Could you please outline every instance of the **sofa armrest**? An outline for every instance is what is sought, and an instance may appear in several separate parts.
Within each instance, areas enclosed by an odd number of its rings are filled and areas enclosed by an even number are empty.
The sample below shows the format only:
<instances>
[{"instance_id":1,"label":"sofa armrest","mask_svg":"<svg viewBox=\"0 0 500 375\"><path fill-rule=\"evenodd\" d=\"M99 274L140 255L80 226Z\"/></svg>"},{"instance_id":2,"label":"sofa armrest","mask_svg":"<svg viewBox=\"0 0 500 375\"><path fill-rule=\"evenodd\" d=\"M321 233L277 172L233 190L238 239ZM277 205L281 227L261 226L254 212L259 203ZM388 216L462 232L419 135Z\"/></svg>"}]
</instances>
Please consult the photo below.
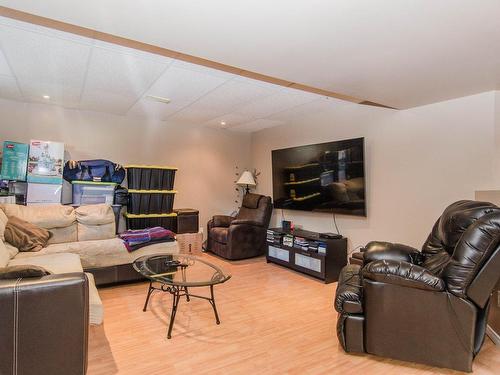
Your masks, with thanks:
<instances>
[{"instance_id":1,"label":"sofa armrest","mask_svg":"<svg viewBox=\"0 0 500 375\"><path fill-rule=\"evenodd\" d=\"M250 225L262 227L262 224L256 221L249 219L234 219L231 223L231 225Z\"/></svg>"},{"instance_id":2,"label":"sofa armrest","mask_svg":"<svg viewBox=\"0 0 500 375\"><path fill-rule=\"evenodd\" d=\"M419 265L423 262L423 256L421 252L413 247L402 244L379 241L373 241L368 243L362 251L364 264L367 264L374 261L383 260L403 261Z\"/></svg>"},{"instance_id":3,"label":"sofa armrest","mask_svg":"<svg viewBox=\"0 0 500 375\"><path fill-rule=\"evenodd\" d=\"M234 217L225 215L215 215L214 217L213 215L212 223L213 227L229 227L234 219L236 219Z\"/></svg>"},{"instance_id":4,"label":"sofa armrest","mask_svg":"<svg viewBox=\"0 0 500 375\"><path fill-rule=\"evenodd\" d=\"M362 273L364 278L379 282L419 289L433 291L445 291L445 284L443 280L436 276L426 269L420 266L403 261L389 260L378 260L370 263L363 268Z\"/></svg>"},{"instance_id":5,"label":"sofa armrest","mask_svg":"<svg viewBox=\"0 0 500 375\"><path fill-rule=\"evenodd\" d=\"M2 326L0 333L0 373L10 374L15 367L19 373L62 374L85 374L87 365L87 357L89 314L88 279L84 273L69 273L71 274L52 275L34 278L0 280L0 319Z\"/></svg>"}]
</instances>

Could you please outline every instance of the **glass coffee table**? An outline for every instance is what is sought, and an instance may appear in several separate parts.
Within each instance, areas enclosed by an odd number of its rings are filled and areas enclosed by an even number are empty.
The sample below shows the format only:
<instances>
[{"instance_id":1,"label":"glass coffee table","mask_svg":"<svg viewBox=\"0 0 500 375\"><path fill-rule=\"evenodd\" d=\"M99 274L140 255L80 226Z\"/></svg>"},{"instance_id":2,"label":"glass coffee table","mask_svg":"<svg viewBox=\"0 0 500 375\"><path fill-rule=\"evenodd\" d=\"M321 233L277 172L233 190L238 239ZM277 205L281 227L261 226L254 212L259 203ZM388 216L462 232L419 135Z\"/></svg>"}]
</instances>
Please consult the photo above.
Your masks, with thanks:
<instances>
[{"instance_id":1,"label":"glass coffee table","mask_svg":"<svg viewBox=\"0 0 500 375\"><path fill-rule=\"evenodd\" d=\"M177 254L158 254L144 256L135 260L133 264L134 269L150 281L146 299L143 310L146 311L149 300L153 291L157 290L169 293L173 295L173 300L169 326L167 336L170 340L177 309L181 298L185 296L188 303L192 297L208 300L212 307L215 315L216 323L220 324L214 296L214 285L223 283L230 279L231 275L225 272L217 266L199 258L191 255ZM210 297L201 296L190 293L190 289L196 287L210 287Z\"/></svg>"}]
</instances>

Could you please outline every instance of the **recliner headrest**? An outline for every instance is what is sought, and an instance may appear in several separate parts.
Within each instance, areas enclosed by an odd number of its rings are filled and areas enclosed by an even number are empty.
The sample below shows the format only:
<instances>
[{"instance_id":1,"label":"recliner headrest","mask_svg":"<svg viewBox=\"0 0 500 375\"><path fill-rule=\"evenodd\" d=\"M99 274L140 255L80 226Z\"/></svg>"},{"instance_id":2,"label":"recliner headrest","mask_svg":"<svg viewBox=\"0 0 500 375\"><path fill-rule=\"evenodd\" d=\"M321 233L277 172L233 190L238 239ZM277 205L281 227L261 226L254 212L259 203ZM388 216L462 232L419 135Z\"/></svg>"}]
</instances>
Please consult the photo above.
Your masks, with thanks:
<instances>
[{"instance_id":1,"label":"recliner headrest","mask_svg":"<svg viewBox=\"0 0 500 375\"><path fill-rule=\"evenodd\" d=\"M456 245L461 237L468 227L483 216L493 212L500 212L500 208L493 204L488 202L483 202L467 200L462 200L454 203L447 207L439 219L434 226L432 232L423 247L423 253L434 253L438 252L438 248L442 248L452 255Z\"/></svg>"},{"instance_id":2,"label":"recliner headrest","mask_svg":"<svg viewBox=\"0 0 500 375\"><path fill-rule=\"evenodd\" d=\"M243 199L242 206L248 208L253 209L257 209L259 205L260 199L264 196L260 195L251 193L247 193L244 197Z\"/></svg>"}]
</instances>

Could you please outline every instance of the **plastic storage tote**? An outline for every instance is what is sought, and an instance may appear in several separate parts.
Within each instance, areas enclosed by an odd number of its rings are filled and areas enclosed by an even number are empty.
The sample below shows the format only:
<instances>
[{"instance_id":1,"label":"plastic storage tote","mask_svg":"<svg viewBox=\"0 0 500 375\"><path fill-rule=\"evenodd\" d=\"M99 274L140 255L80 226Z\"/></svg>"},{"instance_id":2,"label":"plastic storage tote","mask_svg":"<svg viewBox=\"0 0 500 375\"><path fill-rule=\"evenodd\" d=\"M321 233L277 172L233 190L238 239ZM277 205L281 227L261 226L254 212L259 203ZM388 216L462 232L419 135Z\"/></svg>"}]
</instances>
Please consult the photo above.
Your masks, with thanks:
<instances>
[{"instance_id":1,"label":"plastic storage tote","mask_svg":"<svg viewBox=\"0 0 500 375\"><path fill-rule=\"evenodd\" d=\"M80 205L99 204L104 203L112 205L114 200L114 192L116 187L115 183L96 182L84 181L72 181L72 187L73 205Z\"/></svg>"},{"instance_id":2,"label":"plastic storage tote","mask_svg":"<svg viewBox=\"0 0 500 375\"><path fill-rule=\"evenodd\" d=\"M172 190L140 190L128 189L129 197L128 212L132 214L157 214L170 213L173 209L174 199L176 191Z\"/></svg>"},{"instance_id":3,"label":"plastic storage tote","mask_svg":"<svg viewBox=\"0 0 500 375\"><path fill-rule=\"evenodd\" d=\"M133 214L127 212L125 214L127 225L127 229L142 229L154 227L159 226L172 231L176 233L177 227L177 216L175 213L161 214L143 214L139 215Z\"/></svg>"},{"instance_id":4,"label":"plastic storage tote","mask_svg":"<svg viewBox=\"0 0 500 375\"><path fill-rule=\"evenodd\" d=\"M172 190L174 185L175 173L178 168L164 166L130 165L125 167L127 171L127 181L129 189L142 190Z\"/></svg>"}]
</instances>

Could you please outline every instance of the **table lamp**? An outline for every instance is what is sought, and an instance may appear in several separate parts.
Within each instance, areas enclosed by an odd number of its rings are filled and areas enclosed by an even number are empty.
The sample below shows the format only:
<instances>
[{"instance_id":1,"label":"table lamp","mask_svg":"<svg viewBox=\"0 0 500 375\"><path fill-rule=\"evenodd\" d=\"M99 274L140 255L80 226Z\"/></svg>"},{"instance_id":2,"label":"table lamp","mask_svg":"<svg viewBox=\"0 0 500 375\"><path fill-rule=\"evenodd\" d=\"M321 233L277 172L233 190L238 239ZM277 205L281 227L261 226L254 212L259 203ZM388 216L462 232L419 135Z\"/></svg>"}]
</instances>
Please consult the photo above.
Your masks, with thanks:
<instances>
[{"instance_id":1,"label":"table lamp","mask_svg":"<svg viewBox=\"0 0 500 375\"><path fill-rule=\"evenodd\" d=\"M236 184L240 186L246 186L246 193L249 193L250 189L250 186L255 188L256 184L256 183L253 176L251 172L247 171L244 171L241 175Z\"/></svg>"}]
</instances>

